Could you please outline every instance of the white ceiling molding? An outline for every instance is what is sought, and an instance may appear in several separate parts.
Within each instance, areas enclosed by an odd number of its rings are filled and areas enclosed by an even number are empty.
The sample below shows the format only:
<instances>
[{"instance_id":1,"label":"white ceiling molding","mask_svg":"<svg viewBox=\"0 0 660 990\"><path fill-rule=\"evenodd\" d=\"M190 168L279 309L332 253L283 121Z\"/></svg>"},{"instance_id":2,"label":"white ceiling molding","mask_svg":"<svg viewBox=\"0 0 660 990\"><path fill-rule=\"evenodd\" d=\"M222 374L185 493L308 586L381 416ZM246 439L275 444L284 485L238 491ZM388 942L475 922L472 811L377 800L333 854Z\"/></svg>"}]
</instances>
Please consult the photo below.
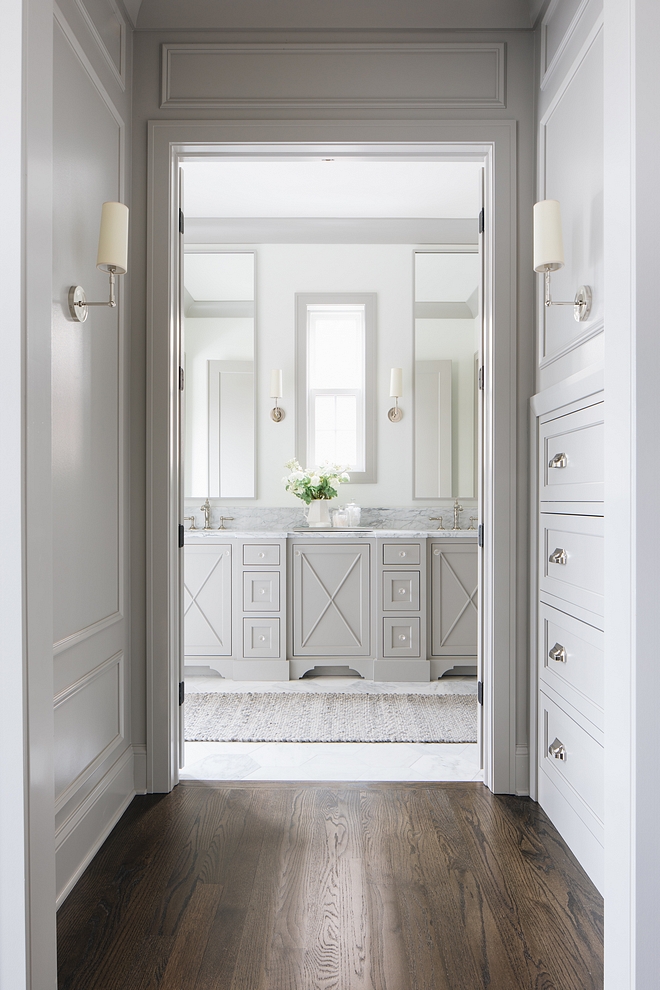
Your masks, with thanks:
<instances>
[{"instance_id":1,"label":"white ceiling molding","mask_svg":"<svg viewBox=\"0 0 660 990\"><path fill-rule=\"evenodd\" d=\"M138 17L142 3L142 0L123 0L123 4L127 14L132 22L133 27L137 26Z\"/></svg>"}]
</instances>

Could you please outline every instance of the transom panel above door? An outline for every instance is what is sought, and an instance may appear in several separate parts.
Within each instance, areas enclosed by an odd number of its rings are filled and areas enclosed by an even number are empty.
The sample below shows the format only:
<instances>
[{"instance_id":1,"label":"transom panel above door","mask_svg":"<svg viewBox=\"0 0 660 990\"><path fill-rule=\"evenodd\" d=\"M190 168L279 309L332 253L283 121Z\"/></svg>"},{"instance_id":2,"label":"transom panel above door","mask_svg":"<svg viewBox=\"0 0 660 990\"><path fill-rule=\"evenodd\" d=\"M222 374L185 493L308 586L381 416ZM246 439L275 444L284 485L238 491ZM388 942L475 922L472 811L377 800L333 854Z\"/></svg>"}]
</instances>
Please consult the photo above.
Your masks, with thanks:
<instances>
[{"instance_id":1,"label":"transom panel above door","mask_svg":"<svg viewBox=\"0 0 660 990\"><path fill-rule=\"evenodd\" d=\"M370 579L371 549L369 545L309 544L294 544L292 551L293 577L293 654L299 656L341 657L370 655Z\"/></svg>"}]
</instances>

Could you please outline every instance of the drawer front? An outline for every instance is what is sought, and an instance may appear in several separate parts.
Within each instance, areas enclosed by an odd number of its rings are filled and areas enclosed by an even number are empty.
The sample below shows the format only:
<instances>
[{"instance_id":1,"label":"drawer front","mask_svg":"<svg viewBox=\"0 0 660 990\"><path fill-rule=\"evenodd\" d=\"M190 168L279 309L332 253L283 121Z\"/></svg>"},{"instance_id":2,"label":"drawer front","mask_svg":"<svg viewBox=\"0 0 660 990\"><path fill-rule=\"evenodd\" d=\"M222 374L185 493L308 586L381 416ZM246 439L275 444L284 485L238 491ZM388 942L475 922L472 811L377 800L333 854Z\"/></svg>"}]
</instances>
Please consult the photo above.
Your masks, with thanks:
<instances>
[{"instance_id":1,"label":"drawer front","mask_svg":"<svg viewBox=\"0 0 660 990\"><path fill-rule=\"evenodd\" d=\"M419 544L387 543L383 545L383 564L410 565L419 565L421 562L421 549Z\"/></svg>"},{"instance_id":2,"label":"drawer front","mask_svg":"<svg viewBox=\"0 0 660 990\"><path fill-rule=\"evenodd\" d=\"M602 631L541 602L539 614L539 666L541 680L561 695L599 728L603 728L604 682L603 663L603 645L604 635Z\"/></svg>"},{"instance_id":3,"label":"drawer front","mask_svg":"<svg viewBox=\"0 0 660 990\"><path fill-rule=\"evenodd\" d=\"M385 617L383 621L383 657L405 657L418 658L420 654L420 617L404 618L393 618Z\"/></svg>"},{"instance_id":4,"label":"drawer front","mask_svg":"<svg viewBox=\"0 0 660 990\"><path fill-rule=\"evenodd\" d=\"M603 487L604 471L604 402L596 404L542 424L540 428L540 497L542 501L602 501L604 497Z\"/></svg>"},{"instance_id":5,"label":"drawer front","mask_svg":"<svg viewBox=\"0 0 660 990\"><path fill-rule=\"evenodd\" d=\"M244 572L243 595L243 611L280 611L280 577L279 572L258 572Z\"/></svg>"},{"instance_id":6,"label":"drawer front","mask_svg":"<svg viewBox=\"0 0 660 990\"><path fill-rule=\"evenodd\" d=\"M243 563L246 565L280 565L280 549L279 545L267 544L247 544L243 546Z\"/></svg>"},{"instance_id":7,"label":"drawer front","mask_svg":"<svg viewBox=\"0 0 660 990\"><path fill-rule=\"evenodd\" d=\"M581 725L565 712L541 691L540 695L541 717L539 723L540 734L539 747L540 767L552 778L573 806L583 802L602 824L604 816L604 747ZM552 755L550 747L555 747L565 759Z\"/></svg>"},{"instance_id":8,"label":"drawer front","mask_svg":"<svg viewBox=\"0 0 660 990\"><path fill-rule=\"evenodd\" d=\"M383 611L395 610L418 611L420 607L420 571L384 571L382 575L383 589Z\"/></svg>"},{"instance_id":9,"label":"drawer front","mask_svg":"<svg viewBox=\"0 0 660 990\"><path fill-rule=\"evenodd\" d=\"M245 617L243 621L243 657L247 659L260 658L280 658L280 623L279 618L257 618Z\"/></svg>"},{"instance_id":10,"label":"drawer front","mask_svg":"<svg viewBox=\"0 0 660 990\"><path fill-rule=\"evenodd\" d=\"M565 515L540 513L540 589L569 603L573 603L598 615L603 616L604 580L603 576L604 556L603 517Z\"/></svg>"}]
</instances>

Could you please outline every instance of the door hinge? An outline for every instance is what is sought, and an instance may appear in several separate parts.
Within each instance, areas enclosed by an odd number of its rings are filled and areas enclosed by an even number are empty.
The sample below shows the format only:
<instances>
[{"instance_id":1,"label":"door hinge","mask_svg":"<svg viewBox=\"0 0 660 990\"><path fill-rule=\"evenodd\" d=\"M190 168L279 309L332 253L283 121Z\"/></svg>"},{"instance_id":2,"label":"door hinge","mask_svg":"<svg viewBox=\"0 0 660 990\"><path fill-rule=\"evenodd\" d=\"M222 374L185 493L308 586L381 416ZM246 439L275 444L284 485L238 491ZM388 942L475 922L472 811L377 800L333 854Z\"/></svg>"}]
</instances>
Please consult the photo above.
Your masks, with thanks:
<instances>
[{"instance_id":1,"label":"door hinge","mask_svg":"<svg viewBox=\"0 0 660 990\"><path fill-rule=\"evenodd\" d=\"M182 236L184 233L184 214L182 209L179 209L179 232Z\"/></svg>"},{"instance_id":2,"label":"door hinge","mask_svg":"<svg viewBox=\"0 0 660 990\"><path fill-rule=\"evenodd\" d=\"M183 391L184 389L185 374L183 368L179 366L179 390Z\"/></svg>"},{"instance_id":3,"label":"door hinge","mask_svg":"<svg viewBox=\"0 0 660 990\"><path fill-rule=\"evenodd\" d=\"M179 693L179 706L184 705L185 696L185 692L184 683L183 681L179 683L178 687Z\"/></svg>"},{"instance_id":4,"label":"door hinge","mask_svg":"<svg viewBox=\"0 0 660 990\"><path fill-rule=\"evenodd\" d=\"M479 214L478 221L479 225L478 229L480 234L484 232L485 226L485 218L484 209L482 208Z\"/></svg>"},{"instance_id":5,"label":"door hinge","mask_svg":"<svg viewBox=\"0 0 660 990\"><path fill-rule=\"evenodd\" d=\"M184 525L179 523L178 532L178 544L179 548L183 548L185 540L184 532Z\"/></svg>"},{"instance_id":6,"label":"door hinge","mask_svg":"<svg viewBox=\"0 0 660 990\"><path fill-rule=\"evenodd\" d=\"M483 682L478 680L477 689L477 699L479 704L483 706Z\"/></svg>"},{"instance_id":7,"label":"door hinge","mask_svg":"<svg viewBox=\"0 0 660 990\"><path fill-rule=\"evenodd\" d=\"M483 524L479 524L478 529L478 546L483 548L484 544L484 529Z\"/></svg>"},{"instance_id":8,"label":"door hinge","mask_svg":"<svg viewBox=\"0 0 660 990\"><path fill-rule=\"evenodd\" d=\"M478 371L478 389L483 391L484 387L484 366L481 366Z\"/></svg>"}]
</instances>

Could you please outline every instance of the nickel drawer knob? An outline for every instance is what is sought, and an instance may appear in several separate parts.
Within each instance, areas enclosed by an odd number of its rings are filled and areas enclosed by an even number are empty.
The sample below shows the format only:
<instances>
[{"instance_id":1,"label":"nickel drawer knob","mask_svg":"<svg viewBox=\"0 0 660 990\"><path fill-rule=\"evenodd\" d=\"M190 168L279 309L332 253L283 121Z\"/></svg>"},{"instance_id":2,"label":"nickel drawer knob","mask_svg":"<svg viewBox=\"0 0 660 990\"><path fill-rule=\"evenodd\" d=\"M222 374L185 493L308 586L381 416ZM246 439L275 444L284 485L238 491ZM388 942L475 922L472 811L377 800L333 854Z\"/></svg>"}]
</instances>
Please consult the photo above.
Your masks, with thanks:
<instances>
[{"instance_id":1,"label":"nickel drawer knob","mask_svg":"<svg viewBox=\"0 0 660 990\"><path fill-rule=\"evenodd\" d=\"M549 562L554 564L567 565L567 555L566 551L562 548L555 548L555 550L550 554L549 558Z\"/></svg>"},{"instance_id":2,"label":"nickel drawer knob","mask_svg":"<svg viewBox=\"0 0 660 990\"><path fill-rule=\"evenodd\" d=\"M264 552L260 552L259 554L259 558L264 558L265 555Z\"/></svg>"},{"instance_id":3,"label":"nickel drawer knob","mask_svg":"<svg viewBox=\"0 0 660 990\"><path fill-rule=\"evenodd\" d=\"M559 469L567 467L567 458L565 453L558 453L553 456L548 465L552 469Z\"/></svg>"},{"instance_id":4,"label":"nickel drawer knob","mask_svg":"<svg viewBox=\"0 0 660 990\"><path fill-rule=\"evenodd\" d=\"M566 749L561 741L556 738L548 748L548 752L550 756L561 761L566 761L567 757Z\"/></svg>"},{"instance_id":5,"label":"nickel drawer knob","mask_svg":"<svg viewBox=\"0 0 660 990\"><path fill-rule=\"evenodd\" d=\"M400 557L404 557L406 556L406 552L404 551L400 551L399 554Z\"/></svg>"},{"instance_id":6,"label":"nickel drawer knob","mask_svg":"<svg viewBox=\"0 0 660 990\"><path fill-rule=\"evenodd\" d=\"M404 634L400 634L399 636L399 640L403 642L407 641L406 640L406 636Z\"/></svg>"},{"instance_id":7,"label":"nickel drawer knob","mask_svg":"<svg viewBox=\"0 0 660 990\"><path fill-rule=\"evenodd\" d=\"M565 663L567 662L567 653L565 647L557 642L553 648L549 650L549 658L554 661Z\"/></svg>"}]
</instances>

